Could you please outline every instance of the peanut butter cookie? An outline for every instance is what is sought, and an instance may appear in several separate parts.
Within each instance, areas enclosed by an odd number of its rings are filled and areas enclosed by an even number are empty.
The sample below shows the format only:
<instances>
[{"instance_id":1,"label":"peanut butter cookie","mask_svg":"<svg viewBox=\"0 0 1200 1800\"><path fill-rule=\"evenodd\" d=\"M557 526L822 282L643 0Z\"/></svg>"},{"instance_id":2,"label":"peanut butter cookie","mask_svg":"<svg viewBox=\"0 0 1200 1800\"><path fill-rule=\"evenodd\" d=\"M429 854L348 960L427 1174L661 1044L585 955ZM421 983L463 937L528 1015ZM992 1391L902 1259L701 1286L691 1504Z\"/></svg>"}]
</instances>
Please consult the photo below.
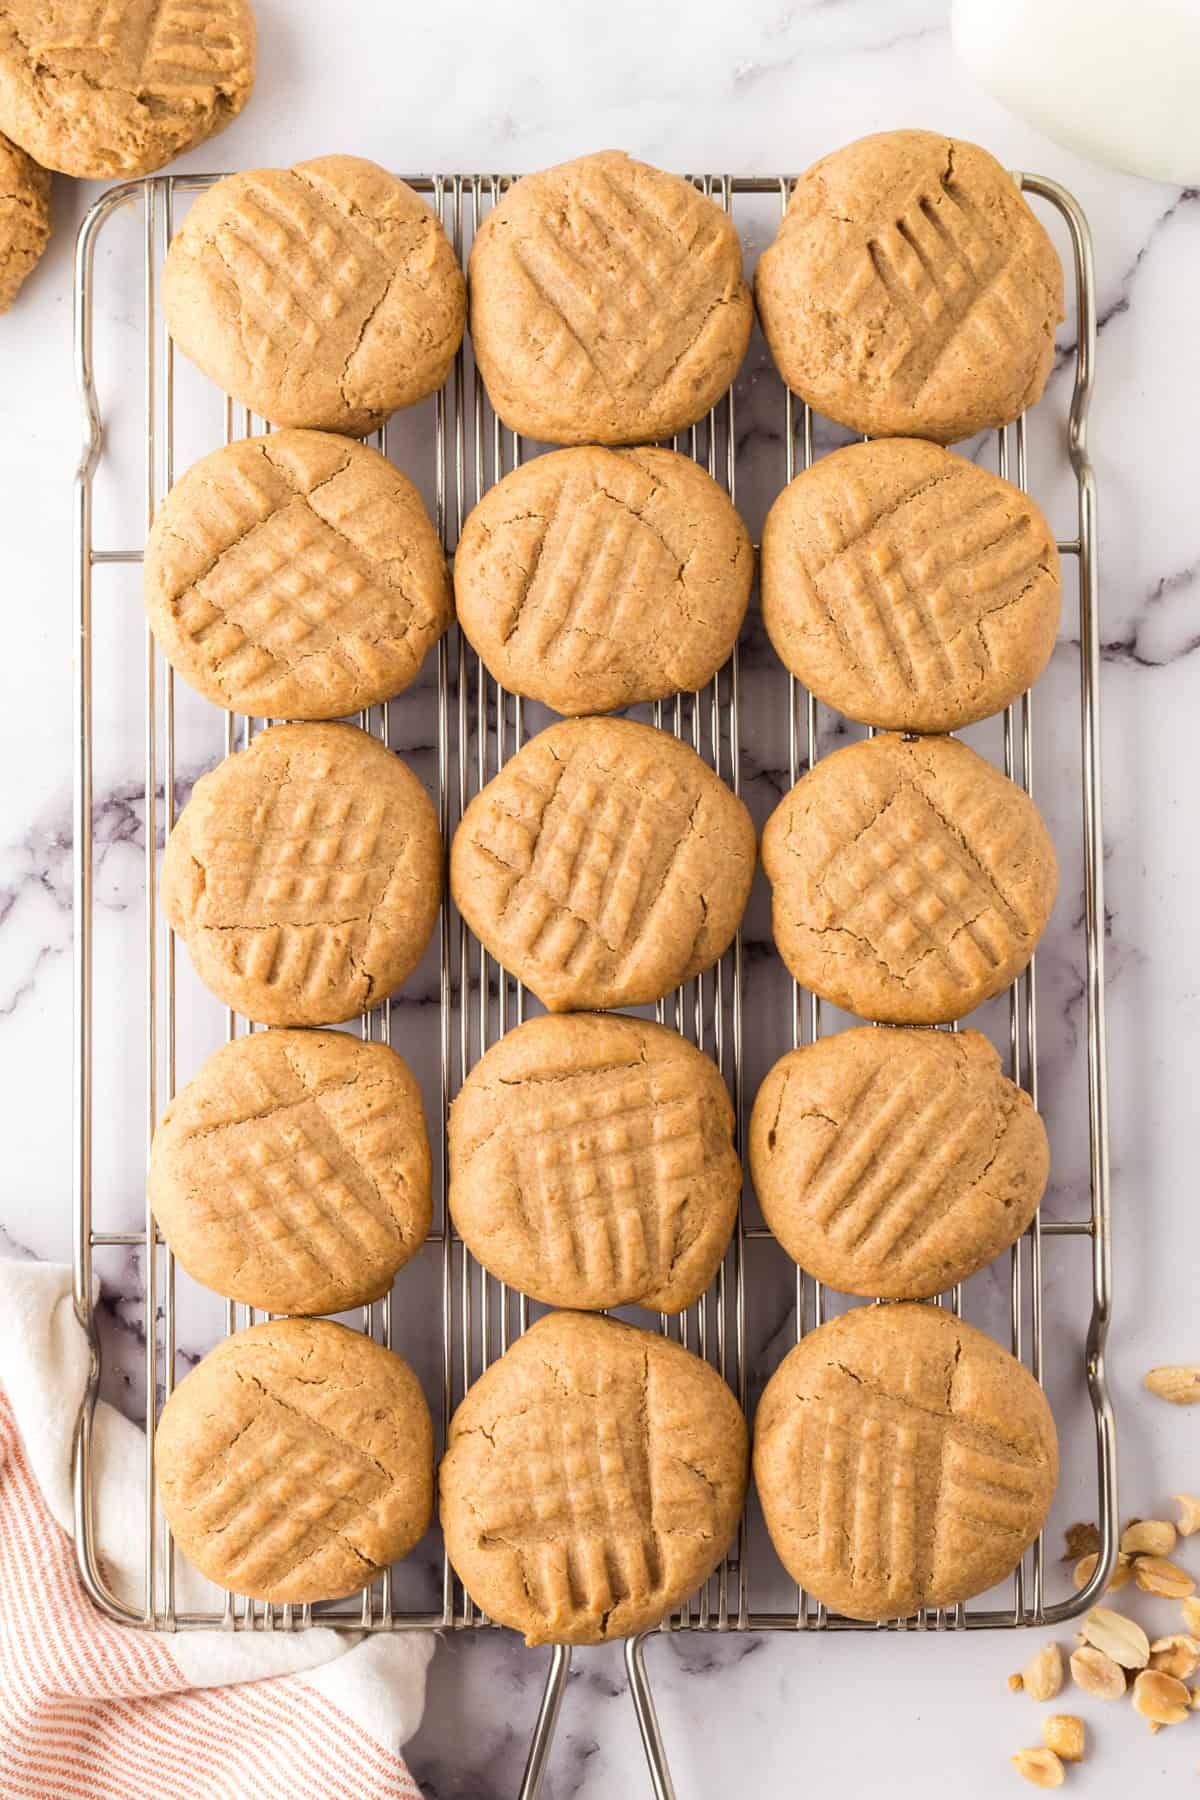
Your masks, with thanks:
<instances>
[{"instance_id":1,"label":"peanut butter cookie","mask_svg":"<svg viewBox=\"0 0 1200 1800\"><path fill-rule=\"evenodd\" d=\"M711 1281L728 1244L736 1213L743 1172L733 1143L734 1116L724 1081L713 1062L669 1028L616 1014L536 1017L504 1035L474 1067L452 1105L449 1122L450 1208L467 1249L496 1277L551 1305L597 1310L629 1304L675 1313L695 1301Z\"/></svg>"},{"instance_id":2,"label":"peanut butter cookie","mask_svg":"<svg viewBox=\"0 0 1200 1800\"><path fill-rule=\"evenodd\" d=\"M902 731L948 732L999 711L1033 683L1050 658L1057 632L1061 595L1056 541L1040 511L1026 495L999 477L926 441L882 439L844 448L822 458L783 490L768 514L762 537L762 605L764 625L782 662L819 699L852 719Z\"/></svg>"},{"instance_id":3,"label":"peanut butter cookie","mask_svg":"<svg viewBox=\"0 0 1200 1800\"><path fill-rule=\"evenodd\" d=\"M1043 1391L1024 1367L983 1333L932 1304L859 1306L810 1333L789 1353L764 1390L755 1422L754 1475L770 1537L790 1576L832 1610L860 1620L908 1617L922 1607L950 1606L985 1591L1011 1571L1044 1524L1057 1483L1058 1453L1054 1422Z\"/></svg>"},{"instance_id":4,"label":"peanut butter cookie","mask_svg":"<svg viewBox=\"0 0 1200 1800\"><path fill-rule=\"evenodd\" d=\"M96 5L87 0L6 0L0 11L0 127L44 167L82 178L130 177L150 173L223 129L243 109L255 82L256 19L248 0L205 0L202 6L175 0L112 0Z\"/></svg>"},{"instance_id":5,"label":"peanut butter cookie","mask_svg":"<svg viewBox=\"0 0 1200 1800\"><path fill-rule=\"evenodd\" d=\"M440 1514L448 1556L472 1597L493 1618L524 1633L527 1643L595 1644L633 1634L656 1624L715 1569L736 1530L746 1487L747 1430L738 1402L714 1369L678 1344L605 1318L556 1312L540 1320L473 1384L452 1419L440 1474Z\"/></svg>"},{"instance_id":6,"label":"peanut butter cookie","mask_svg":"<svg viewBox=\"0 0 1200 1800\"><path fill-rule=\"evenodd\" d=\"M146 611L159 646L174 669L214 703L252 717L334 719L396 695L408 686L454 613L443 551L416 488L388 459L363 444L327 433L287 429L222 447L197 463L174 485L155 516L144 556Z\"/></svg>"},{"instance_id":7,"label":"peanut butter cookie","mask_svg":"<svg viewBox=\"0 0 1200 1800\"><path fill-rule=\"evenodd\" d=\"M818 1279L847 1294L917 1299L943 1292L979 1269L1015 1242L1033 1218L1045 1188L1050 1160L1045 1130L1028 1094L1002 1075L998 1053L982 1034L864 1027L837 1033L785 1055L767 1075L754 1102L749 1135L750 1168L765 1221L791 1257Z\"/></svg>"},{"instance_id":8,"label":"peanut butter cookie","mask_svg":"<svg viewBox=\"0 0 1200 1800\"><path fill-rule=\"evenodd\" d=\"M147 1178L155 1218L186 1272L227 1297L273 1313L332 1314L379 1298L390 1290L395 1273L419 1248L430 1228L431 1157L419 1089L405 1062L389 1047L340 1032L280 1029L239 1037L217 1050L168 1106L154 1135Z\"/></svg>"},{"instance_id":9,"label":"peanut butter cookie","mask_svg":"<svg viewBox=\"0 0 1200 1800\"><path fill-rule=\"evenodd\" d=\"M456 551L454 579L458 616L467 636L497 681L566 715L600 712L703 687L729 658L745 612L754 569L749 535L723 489L690 458L658 448L622 451L591 447L563 450L525 462L489 491L468 517Z\"/></svg>"},{"instance_id":10,"label":"peanut butter cookie","mask_svg":"<svg viewBox=\"0 0 1200 1800\"><path fill-rule=\"evenodd\" d=\"M755 865L755 830L746 808L692 749L662 731L625 720L590 718L563 722L538 733L470 803L455 835L451 856L451 887L461 914L488 950L554 1011L628 1006L653 1001L717 961L732 939L746 904Z\"/></svg>"},{"instance_id":11,"label":"peanut butter cookie","mask_svg":"<svg viewBox=\"0 0 1200 1800\"><path fill-rule=\"evenodd\" d=\"M337 1598L359 1589L416 1545L430 1523L433 1481L432 1424L416 1375L403 1360L361 1334L329 1320L290 1319L257 1325L221 1341L178 1385L161 1413L154 1446L160 1503L180 1548L203 1575L234 1592L276 1603L306 1603Z\"/></svg>"},{"instance_id":12,"label":"peanut butter cookie","mask_svg":"<svg viewBox=\"0 0 1200 1800\"><path fill-rule=\"evenodd\" d=\"M361 158L334 154L284 169L259 169L226 177L196 199L170 246L163 271L162 296L170 333L183 353L226 392L275 425L318 428L361 436L437 389L445 380L462 337L466 303L463 276L440 221L415 191L386 170Z\"/></svg>"},{"instance_id":13,"label":"peanut butter cookie","mask_svg":"<svg viewBox=\"0 0 1200 1800\"><path fill-rule=\"evenodd\" d=\"M777 236L757 263L756 293L759 315L774 359L786 384L819 411L853 430L874 436L918 436L946 444L1007 423L1039 399L1053 362L1055 326L1064 317L1062 269L1049 237L1003 166L979 146L926 131L905 130L869 135L822 158L798 179Z\"/></svg>"},{"instance_id":14,"label":"peanut butter cookie","mask_svg":"<svg viewBox=\"0 0 1200 1800\"><path fill-rule=\"evenodd\" d=\"M443 851L434 809L421 783L399 758L358 728L341 723L274 726L198 780L166 844L159 889L167 919L187 943L198 976L225 1003L262 1024L299 1025L336 1023L381 1003L412 970L428 943L439 908L443 882Z\"/></svg>"},{"instance_id":15,"label":"peanut butter cookie","mask_svg":"<svg viewBox=\"0 0 1200 1800\"><path fill-rule=\"evenodd\" d=\"M945 736L909 739L889 734L852 744L824 758L795 785L769 818L762 837L763 865L772 886L774 937L791 975L814 992L867 1019L926 1025L956 1019L1008 985L1029 961L1048 920L1057 888L1057 863L1047 829L1031 799L965 744Z\"/></svg>"},{"instance_id":16,"label":"peanut butter cookie","mask_svg":"<svg viewBox=\"0 0 1200 1800\"><path fill-rule=\"evenodd\" d=\"M612 150L584 157L520 179L483 221L470 256L471 335L476 357L495 410L509 428L550 444L639 443L668 437L697 421L729 388L745 354L754 315L736 230L730 217L691 183Z\"/></svg>"},{"instance_id":17,"label":"peanut butter cookie","mask_svg":"<svg viewBox=\"0 0 1200 1800\"><path fill-rule=\"evenodd\" d=\"M0 133L0 315L8 311L22 285L41 257L50 238L50 175L22 150Z\"/></svg>"}]
</instances>

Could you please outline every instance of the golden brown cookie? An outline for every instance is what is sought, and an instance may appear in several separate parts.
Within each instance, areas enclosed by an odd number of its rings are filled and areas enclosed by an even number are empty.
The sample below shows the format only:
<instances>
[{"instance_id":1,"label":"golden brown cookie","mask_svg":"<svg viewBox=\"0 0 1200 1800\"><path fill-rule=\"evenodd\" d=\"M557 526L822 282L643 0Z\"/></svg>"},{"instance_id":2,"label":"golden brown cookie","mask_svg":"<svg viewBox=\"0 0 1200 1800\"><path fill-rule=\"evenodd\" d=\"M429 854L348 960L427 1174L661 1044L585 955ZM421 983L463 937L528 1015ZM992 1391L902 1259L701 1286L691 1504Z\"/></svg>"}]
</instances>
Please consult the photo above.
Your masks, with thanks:
<instances>
[{"instance_id":1,"label":"golden brown cookie","mask_svg":"<svg viewBox=\"0 0 1200 1800\"><path fill-rule=\"evenodd\" d=\"M421 783L399 758L358 728L335 723L273 726L197 781L166 845L159 890L168 922L186 941L198 976L227 1005L260 1023L279 1025L329 1024L345 1020L382 1002L403 981L425 951L440 904L443 881L443 847L432 805Z\"/></svg>"},{"instance_id":2,"label":"golden brown cookie","mask_svg":"<svg viewBox=\"0 0 1200 1800\"><path fill-rule=\"evenodd\" d=\"M419 1089L405 1062L390 1048L339 1032L279 1029L242 1036L219 1048L166 1108L153 1138L147 1186L155 1217L179 1262L190 1275L227 1297L276 1314L338 1313L389 1293L395 1273L423 1243L431 1222L431 1157Z\"/></svg>"},{"instance_id":3,"label":"golden brown cookie","mask_svg":"<svg viewBox=\"0 0 1200 1800\"><path fill-rule=\"evenodd\" d=\"M980 1594L1011 1572L1044 1523L1057 1483L1058 1455L1054 1422L1043 1391L1025 1368L984 1334L932 1304L859 1306L810 1333L788 1354L764 1390L755 1421L754 1475L770 1538L790 1576L832 1610L859 1619L905 1618L921 1607L948 1606Z\"/></svg>"},{"instance_id":4,"label":"golden brown cookie","mask_svg":"<svg viewBox=\"0 0 1200 1800\"><path fill-rule=\"evenodd\" d=\"M863 1027L844 1031L791 1052L776 1062L758 1091L750 1121L749 1150L753 1180L765 1221L790 1256L816 1278L845 1293L915 1300L942 1292L981 1268L1017 1240L1033 1218L1045 1188L1050 1160L1045 1130L1028 1094L1002 1074L998 1053L981 1033Z\"/></svg>"},{"instance_id":5,"label":"golden brown cookie","mask_svg":"<svg viewBox=\"0 0 1200 1800\"><path fill-rule=\"evenodd\" d=\"M458 909L484 946L553 1011L629 1006L655 1000L717 961L732 939L744 910L755 867L754 827L744 806L693 750L662 731L625 720L590 718L563 722L538 733L470 803L455 834L451 855L451 887Z\"/></svg>"},{"instance_id":6,"label":"golden brown cookie","mask_svg":"<svg viewBox=\"0 0 1200 1800\"><path fill-rule=\"evenodd\" d=\"M196 463L172 488L154 518L144 555L146 612L159 646L174 668L214 703L250 716L313 719L336 718L396 695L408 686L453 615L449 576L441 545L414 485L379 452L353 440L326 433L288 429L224 446Z\"/></svg>"},{"instance_id":7,"label":"golden brown cookie","mask_svg":"<svg viewBox=\"0 0 1200 1800\"><path fill-rule=\"evenodd\" d=\"M763 623L782 662L819 699L852 719L904 731L946 732L998 712L1033 683L1053 652L1062 596L1055 539L1038 507L1017 487L936 445L916 439L882 439L837 450L794 479L773 504L765 523L762 552Z\"/></svg>"},{"instance_id":8,"label":"golden brown cookie","mask_svg":"<svg viewBox=\"0 0 1200 1800\"><path fill-rule=\"evenodd\" d=\"M485 218L474 241L469 264L471 332L476 358L495 410L509 428L549 443L637 443L668 437L697 421L729 388L746 351L754 314L736 230L730 217L691 183L613 150L583 157L520 179Z\"/></svg>"},{"instance_id":9,"label":"golden brown cookie","mask_svg":"<svg viewBox=\"0 0 1200 1800\"><path fill-rule=\"evenodd\" d=\"M200 5L166 0L8 0L0 9L0 127L45 167L83 178L129 177L152 172L222 130L241 110L254 87L256 47L255 19L249 0L204 0Z\"/></svg>"},{"instance_id":10,"label":"golden brown cookie","mask_svg":"<svg viewBox=\"0 0 1200 1800\"><path fill-rule=\"evenodd\" d=\"M777 236L758 262L755 291L760 320L780 373L788 386L819 411L854 430L874 436L918 436L949 443L1010 421L1039 399L1053 362L1055 326L1064 316L1062 271L1053 244L1004 168L982 148L929 131L900 130L864 137L822 158L797 180Z\"/></svg>"},{"instance_id":11,"label":"golden brown cookie","mask_svg":"<svg viewBox=\"0 0 1200 1800\"><path fill-rule=\"evenodd\" d=\"M177 1387L161 1413L155 1440L155 1462L161 1507L181 1550L203 1575L234 1592L277 1603L305 1603L337 1598L358 1590L413 1547L427 1530L432 1509L433 1455L431 1417L419 1383L405 1361L359 1333L328 1320L292 1319L264 1323L234 1334L208 1353Z\"/></svg>"},{"instance_id":12,"label":"golden brown cookie","mask_svg":"<svg viewBox=\"0 0 1200 1800\"><path fill-rule=\"evenodd\" d=\"M533 1018L501 1038L473 1068L451 1108L448 1131L451 1213L467 1248L494 1276L551 1305L595 1310L631 1304L677 1313L697 1299L712 1279L731 1238L743 1173L733 1142L734 1116L723 1078L710 1059L666 1027L619 1015L577 1014Z\"/></svg>"},{"instance_id":13,"label":"golden brown cookie","mask_svg":"<svg viewBox=\"0 0 1200 1800\"><path fill-rule=\"evenodd\" d=\"M50 238L50 175L4 135L0 133L0 315L8 311L22 285L43 254Z\"/></svg>"},{"instance_id":14,"label":"golden brown cookie","mask_svg":"<svg viewBox=\"0 0 1200 1800\"><path fill-rule=\"evenodd\" d=\"M465 309L463 276L440 221L415 191L376 163L338 154L280 169L260 169L225 177L195 201L170 246L163 272L163 301L171 336L189 359L237 400L276 425L321 428L358 436L376 428L395 410L413 404L442 386L462 338Z\"/></svg>"},{"instance_id":15,"label":"golden brown cookie","mask_svg":"<svg viewBox=\"0 0 1200 1800\"><path fill-rule=\"evenodd\" d=\"M492 1618L524 1633L527 1643L598 1643L634 1634L655 1625L713 1572L735 1531L746 1488L747 1429L737 1401L714 1369L676 1343L610 1320L579 1313L554 1313L540 1320L471 1387L452 1419L439 1477L440 1515L448 1556L471 1596Z\"/></svg>"},{"instance_id":16,"label":"golden brown cookie","mask_svg":"<svg viewBox=\"0 0 1200 1800\"><path fill-rule=\"evenodd\" d=\"M505 688L541 701L563 715L600 712L703 687L729 657L745 612L754 571L749 534L722 488L690 458L659 448L619 451L590 446L551 453L521 465L489 491L468 517L455 554L455 593L459 622L491 673Z\"/></svg>"},{"instance_id":17,"label":"golden brown cookie","mask_svg":"<svg viewBox=\"0 0 1200 1800\"><path fill-rule=\"evenodd\" d=\"M889 734L854 743L820 760L791 790L769 818L762 837L762 863L772 885L774 942L792 976L817 994L868 1019L914 1024L948 1022L1006 987L1028 963L1050 915L1057 887L1057 862L1044 822L1030 798L962 742L942 737L908 739Z\"/></svg>"}]
</instances>

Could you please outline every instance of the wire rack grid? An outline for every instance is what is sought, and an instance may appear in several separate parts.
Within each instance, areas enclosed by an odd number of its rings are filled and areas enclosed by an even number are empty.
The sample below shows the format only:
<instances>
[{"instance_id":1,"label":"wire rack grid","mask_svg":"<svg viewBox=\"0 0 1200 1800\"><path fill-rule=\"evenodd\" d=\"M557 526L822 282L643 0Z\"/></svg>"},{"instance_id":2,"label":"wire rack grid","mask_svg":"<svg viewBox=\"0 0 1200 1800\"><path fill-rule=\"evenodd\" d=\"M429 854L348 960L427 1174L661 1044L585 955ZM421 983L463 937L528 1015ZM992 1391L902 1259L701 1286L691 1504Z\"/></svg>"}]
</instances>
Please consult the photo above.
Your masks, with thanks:
<instances>
[{"instance_id":1,"label":"wire rack grid","mask_svg":"<svg viewBox=\"0 0 1200 1800\"><path fill-rule=\"evenodd\" d=\"M141 547L94 542L95 486L106 448L95 351L98 248L114 216L137 217L146 525L182 465L178 369L158 300L159 274L183 202L218 178L185 176L134 181L103 196L82 224L77 245L75 354L85 433L75 512L78 630L75 763L75 1308L92 1346L90 1377L77 1428L74 1476L77 1551L82 1577L95 1605L126 1624L152 1628L303 1629L313 1609L263 1606L226 1594L209 1608L179 1605L176 1551L155 1503L153 1430L146 1431L145 1567L142 1598L115 1593L98 1556L93 1425L101 1372L94 1253L117 1249L137 1257L142 1271L145 1417L150 1425L176 1382L178 1294L175 1263L146 1205L135 1229L104 1229L96 1169L96 649L111 626L96 589L109 568L141 563ZM1048 1602L1043 1540L1014 1571L1008 1603L961 1606L871 1628L833 1614L785 1581L763 1537L748 1518L715 1576L662 1627L668 1631L987 1628L1057 1622L1084 1610L1102 1591L1116 1553L1115 1429L1103 1371L1110 1293L1103 972L1103 892L1094 482L1086 443L1094 366L1095 309L1089 229L1076 201L1052 180L1018 174L1016 181L1066 225L1073 267L1076 331L1067 440L1076 527L1058 549L1077 568L1082 950L1086 1043L1087 1208L1076 1218L1038 1218L1011 1253L1005 1285L1010 1349L1044 1376L1043 1256L1047 1239L1076 1239L1089 1260L1089 1311L1074 1324L1074 1353L1086 1384L1093 1427L1100 1551L1096 1571L1082 1591ZM436 1069L426 1101L434 1115L438 1203L427 1252L435 1259L440 1429L470 1381L529 1324L530 1302L480 1270L454 1234L446 1207L445 1110L477 1057L527 1011L525 991L485 953L446 898L436 945ZM143 1066L106 1071L106 1079L141 1086L145 1145L178 1080L180 983L191 977L155 904L157 861L177 811L177 689L148 632L141 647L144 758L136 802L142 816L144 929L138 991L145 999ZM531 449L493 415L466 346L432 408L426 440L414 450L398 417L372 440L415 477L420 456L437 527L451 556L467 509ZM525 741L535 709L497 686L456 629L437 650L435 709L437 810L447 841L469 800ZM762 1255L773 1259L776 1291L785 1258L746 1200L727 1257L707 1295L678 1319L659 1316L657 1326L712 1362L747 1406ZM748 966L741 933L717 966L659 1003L654 1013L713 1056L729 1085L744 1151ZM740 795L746 746L742 667L738 650L706 690L654 705L644 716L689 742ZM390 1570L351 1602L318 1610L319 1623L364 1630L487 1627L437 1546L432 1593L415 1601ZM439 213L459 256L509 177L451 176L409 179ZM743 460L735 390L673 446L700 461L736 501ZM822 753L822 711L789 675L774 671L771 704L786 720L787 777L793 783ZM1033 964L1009 992L1005 1032L1010 1072L1039 1101L1037 973ZM642 1636L625 1645L631 1689L656 1795L674 1793L652 1699ZM770 372L781 441L775 489L814 461L814 417ZM541 1787L570 1664L569 1649L554 1650L521 1791L532 1800ZM786 206L790 177L694 177L726 211ZM997 761L1031 793L1034 767L1033 706L1029 694L1004 713ZM769 983L786 1008L789 1044L811 1041L838 1021L775 964ZM830 1296L797 1267L784 1348L825 1318ZM997 470L1025 487L1029 475L1026 417L994 438ZM352 1321L390 1347L397 1319L392 1294ZM390 745L407 697L359 716L359 724ZM267 427L224 398L216 443ZM224 717L224 752L243 746L269 721ZM392 1001L361 1020L361 1035L393 1041ZM256 1315L228 1302L223 1327L232 1331ZM958 1315L965 1306L960 1287L939 1299ZM227 1013L224 1035L254 1028Z\"/></svg>"}]
</instances>

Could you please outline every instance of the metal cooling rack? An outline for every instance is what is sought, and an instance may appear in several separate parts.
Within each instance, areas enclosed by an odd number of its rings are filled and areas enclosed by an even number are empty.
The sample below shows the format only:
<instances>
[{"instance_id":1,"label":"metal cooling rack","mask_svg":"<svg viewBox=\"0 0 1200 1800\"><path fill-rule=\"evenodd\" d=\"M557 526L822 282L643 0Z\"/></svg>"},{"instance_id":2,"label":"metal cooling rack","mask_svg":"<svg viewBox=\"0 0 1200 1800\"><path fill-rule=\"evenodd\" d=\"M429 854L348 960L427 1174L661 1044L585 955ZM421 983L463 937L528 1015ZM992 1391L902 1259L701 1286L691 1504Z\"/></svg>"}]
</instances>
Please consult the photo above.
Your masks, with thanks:
<instances>
[{"instance_id":1,"label":"metal cooling rack","mask_svg":"<svg viewBox=\"0 0 1200 1800\"><path fill-rule=\"evenodd\" d=\"M75 353L86 437L76 486L77 726L75 749L75 1307L93 1348L89 1386L77 1426L75 1473L76 1548L82 1577L94 1603L112 1618L143 1628L303 1629L315 1616L309 1607L270 1607L228 1596L209 1611L177 1606L175 1549L154 1501L153 1431L146 1432L145 1586L140 1599L114 1593L96 1552L93 1419L100 1378L100 1337L93 1297L95 1252L122 1251L141 1265L145 1413L151 1425L176 1379L177 1273L147 1207L132 1231L101 1228L113 1194L95 1178L97 1106L141 1086L145 1143L177 1080L177 1011L192 974L155 906L157 856L176 815L176 709L192 702L145 634L139 635L145 760L129 804L140 820L144 849L142 968L128 970L127 1004L145 1008L145 1048L138 1068L95 1058L113 1023L97 1016L95 782L98 748L93 658L110 649L117 613L100 585L121 565L141 563L141 546L95 541L97 482L107 460L94 345L98 284L118 266L142 290L133 315L141 340L130 379L142 386L144 522L172 483L183 422L180 375L157 300L162 260L184 203L215 177L154 177L111 190L85 218L77 243ZM1091 240L1079 205L1054 181L1021 174L1017 182L1065 224L1073 262L1076 344L1066 353L1075 373L1066 437L1077 527L1058 549L1077 574L1079 750L1083 912L1078 922L1086 1023L1087 1203L1076 1218L1038 1219L1011 1253L1005 1284L1010 1345L1040 1379L1045 1375L1043 1257L1048 1239L1074 1239L1087 1270L1090 1301L1073 1326L1069 1374L1085 1374L1095 1453L1099 1564L1086 1588L1047 1601L1045 1548L1041 1538L1012 1576L1007 1603L961 1606L876 1628L832 1615L785 1579L756 1521L747 1517L720 1571L661 1628L665 1631L946 1630L1058 1623L1084 1610L1101 1594L1116 1553L1115 1429L1103 1369L1110 1300L1109 1184L1107 1163L1095 487L1086 444L1096 336ZM470 504L528 449L493 416L466 345L445 388L428 406L425 441L413 449L401 414L373 440L424 486L449 553ZM441 824L447 840L469 799L523 741L535 709L497 687L457 631L440 645L436 665L436 784ZM441 1430L469 1381L529 1323L529 1301L479 1270L448 1225L444 1132L430 1246L441 1294L427 1327L440 1340ZM442 911L435 978L437 1076L425 1104L436 1120L488 1042L525 1016L525 994L475 942L448 899ZM746 1405L756 1310L768 1258L776 1296L788 1259L750 1213L748 1195L728 1255L710 1291L684 1316L657 1324L711 1361ZM731 1089L744 1150L744 1003L749 962L740 935L719 965L658 1005L657 1015L714 1056ZM439 1547L427 1605L401 1592L404 1564L340 1606L317 1609L318 1622L348 1629L477 1628L489 1625L457 1582ZM742 695L747 677L737 654L707 689L640 713L690 743L740 793L743 775ZM474 228L508 182L505 177L410 178L438 212L464 262ZM737 438L738 388L674 446L700 460L735 498L748 447ZM823 710L780 670L770 677L791 782L820 754ZM768 235L789 194L790 178L710 176L695 181L745 227L754 208ZM1009 1070L1038 1100L1037 977L1033 965L1008 995ZM773 491L814 459L813 417L766 368L780 440ZM626 1667L656 1796L674 1795L646 1671L644 1636L626 1642ZM554 1649L520 1793L530 1800L540 1791L572 1657ZM1030 696L1003 714L1001 766L1030 791L1034 765ZM766 1355L772 1365L829 1303L821 1286L797 1269L786 1337L778 1333ZM830 1026L830 1009L792 985L789 1042L808 1042ZM267 721L227 718L211 707L211 761L248 741ZM1026 418L994 440L998 472L1026 484ZM225 399L217 431L178 462L264 426ZM399 1319L390 1296L352 1321L390 1345ZM388 744L407 696L359 719ZM362 1034L392 1040L391 1002L361 1020ZM111 220L134 214L136 250L109 244ZM256 1315L227 1303L224 1324L231 1331ZM778 962L774 992L785 996L789 981ZM252 1028L228 1014L225 1035ZM940 1303L961 1313L959 1288Z\"/></svg>"}]
</instances>

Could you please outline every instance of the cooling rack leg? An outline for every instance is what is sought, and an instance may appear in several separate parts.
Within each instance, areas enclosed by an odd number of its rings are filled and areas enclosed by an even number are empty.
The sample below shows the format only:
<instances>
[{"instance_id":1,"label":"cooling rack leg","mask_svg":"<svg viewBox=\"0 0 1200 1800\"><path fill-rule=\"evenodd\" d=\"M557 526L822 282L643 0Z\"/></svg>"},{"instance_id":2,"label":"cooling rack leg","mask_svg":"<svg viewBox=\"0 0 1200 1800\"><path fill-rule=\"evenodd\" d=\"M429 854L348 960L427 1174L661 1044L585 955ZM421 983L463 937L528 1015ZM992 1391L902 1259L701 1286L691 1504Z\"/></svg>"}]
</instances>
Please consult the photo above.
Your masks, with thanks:
<instances>
[{"instance_id":1,"label":"cooling rack leg","mask_svg":"<svg viewBox=\"0 0 1200 1800\"><path fill-rule=\"evenodd\" d=\"M569 1646L557 1645L554 1649L534 1730L519 1794L519 1800L538 1800L547 1766L571 1663L571 1650Z\"/></svg>"},{"instance_id":2,"label":"cooling rack leg","mask_svg":"<svg viewBox=\"0 0 1200 1800\"><path fill-rule=\"evenodd\" d=\"M631 1692L652 1782L655 1800L676 1800L675 1788L671 1777L645 1664L644 1646L646 1634L626 1640L625 1657Z\"/></svg>"}]
</instances>

